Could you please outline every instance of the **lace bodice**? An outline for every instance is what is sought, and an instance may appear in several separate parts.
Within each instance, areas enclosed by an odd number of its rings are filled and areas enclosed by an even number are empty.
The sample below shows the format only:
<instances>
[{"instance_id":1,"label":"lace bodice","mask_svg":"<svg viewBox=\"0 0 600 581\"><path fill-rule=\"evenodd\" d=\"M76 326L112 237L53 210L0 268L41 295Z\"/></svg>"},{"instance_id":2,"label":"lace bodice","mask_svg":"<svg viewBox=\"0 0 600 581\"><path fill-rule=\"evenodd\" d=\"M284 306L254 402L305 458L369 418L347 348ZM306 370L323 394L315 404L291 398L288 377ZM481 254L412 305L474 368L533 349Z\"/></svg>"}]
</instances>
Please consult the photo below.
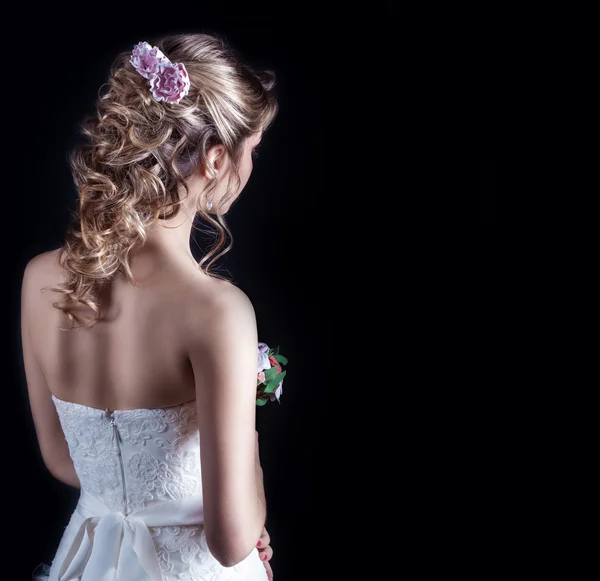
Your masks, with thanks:
<instances>
[{"instance_id":1,"label":"lace bodice","mask_svg":"<svg viewBox=\"0 0 600 581\"><path fill-rule=\"evenodd\" d=\"M199 435L195 400L170 408L105 411L61 400L52 395L81 486L82 495L90 499L103 513L115 513L124 531L138 531L138 539L149 531L153 542L160 572L155 575L159 581L197 581L208 579L215 581L266 581L266 573L256 550L235 567L223 568L209 552L202 525L202 492ZM79 561L85 552L81 541L82 531L99 521L76 509L62 539L48 577L33 577L53 581L81 580L74 572L70 578L62 565L72 558L77 544ZM189 515L185 519L199 524L160 526L146 526L154 517L141 524L132 513L147 514L161 510L164 503L174 507L193 501L198 518L192 521ZM114 579L121 580L116 567ZM138 578L155 581L152 576ZM83 522L86 515L90 523Z\"/></svg>"},{"instance_id":2,"label":"lace bodice","mask_svg":"<svg viewBox=\"0 0 600 581\"><path fill-rule=\"evenodd\" d=\"M96 497L112 510L127 513L162 501L183 498L201 492L201 469L195 401L168 408L104 411L64 401L53 397L74 464L82 488Z\"/></svg>"}]
</instances>

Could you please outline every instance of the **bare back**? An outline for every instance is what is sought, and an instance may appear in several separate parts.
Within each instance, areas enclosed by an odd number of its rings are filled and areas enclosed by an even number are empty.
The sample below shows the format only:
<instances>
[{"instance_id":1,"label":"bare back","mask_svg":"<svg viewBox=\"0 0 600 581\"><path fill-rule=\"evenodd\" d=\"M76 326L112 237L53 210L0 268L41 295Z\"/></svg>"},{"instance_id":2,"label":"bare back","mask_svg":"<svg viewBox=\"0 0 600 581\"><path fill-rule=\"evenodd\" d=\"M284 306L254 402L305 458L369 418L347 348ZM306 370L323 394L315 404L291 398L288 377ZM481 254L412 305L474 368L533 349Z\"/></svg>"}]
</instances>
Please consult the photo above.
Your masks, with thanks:
<instances>
[{"instance_id":1,"label":"bare back","mask_svg":"<svg viewBox=\"0 0 600 581\"><path fill-rule=\"evenodd\" d=\"M67 316L51 306L61 295L52 291L43 291L31 305L30 330L33 347L50 391L59 399L101 409L119 410L175 406L196 399L195 379L186 349L186 324L188 309L193 308L196 313L203 304L210 305L209 295L225 282L205 276L191 262L183 264L167 263L151 264L139 278L134 270L138 285L134 287L122 274L108 286L100 298L103 319L90 328L61 331L59 327L69 328ZM44 254L36 274L40 286L52 287L62 281L62 269L58 263L58 250ZM75 312L89 317L91 310L82 307Z\"/></svg>"}]
</instances>

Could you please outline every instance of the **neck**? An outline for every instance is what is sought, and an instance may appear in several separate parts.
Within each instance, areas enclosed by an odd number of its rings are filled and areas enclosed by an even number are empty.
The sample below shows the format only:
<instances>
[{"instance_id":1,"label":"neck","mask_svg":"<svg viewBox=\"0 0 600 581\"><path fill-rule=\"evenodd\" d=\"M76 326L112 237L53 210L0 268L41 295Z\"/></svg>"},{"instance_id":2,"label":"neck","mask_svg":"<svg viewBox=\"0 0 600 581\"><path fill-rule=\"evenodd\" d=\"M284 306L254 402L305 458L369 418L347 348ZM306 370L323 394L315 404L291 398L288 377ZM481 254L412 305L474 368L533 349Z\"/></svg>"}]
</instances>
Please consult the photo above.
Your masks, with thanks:
<instances>
[{"instance_id":1,"label":"neck","mask_svg":"<svg viewBox=\"0 0 600 581\"><path fill-rule=\"evenodd\" d=\"M162 265L167 263L192 264L197 266L198 262L194 257L190 249L190 238L195 215L195 206L187 199L180 207L177 216L167 220L160 220L149 230L146 241L143 246L139 246L132 249L129 256L131 269L135 276L141 276L156 269L158 263Z\"/></svg>"}]
</instances>

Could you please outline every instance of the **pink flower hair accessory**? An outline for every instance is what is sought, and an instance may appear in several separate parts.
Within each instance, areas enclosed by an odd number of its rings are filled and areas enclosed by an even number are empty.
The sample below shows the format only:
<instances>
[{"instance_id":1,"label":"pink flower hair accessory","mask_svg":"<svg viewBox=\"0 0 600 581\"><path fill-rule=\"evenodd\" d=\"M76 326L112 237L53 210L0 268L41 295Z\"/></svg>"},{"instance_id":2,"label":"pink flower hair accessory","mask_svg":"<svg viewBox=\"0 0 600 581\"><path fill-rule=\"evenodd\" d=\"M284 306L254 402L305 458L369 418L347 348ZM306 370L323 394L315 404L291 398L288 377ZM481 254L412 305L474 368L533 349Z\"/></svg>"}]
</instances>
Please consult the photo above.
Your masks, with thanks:
<instances>
[{"instance_id":1,"label":"pink flower hair accessory","mask_svg":"<svg viewBox=\"0 0 600 581\"><path fill-rule=\"evenodd\" d=\"M183 63L173 63L161 52L159 48L144 41L137 44L132 51L130 62L139 74L150 81L150 87L153 97L158 101L163 101L171 103L178 103L188 94L190 87L190 82L187 70Z\"/></svg>"}]
</instances>

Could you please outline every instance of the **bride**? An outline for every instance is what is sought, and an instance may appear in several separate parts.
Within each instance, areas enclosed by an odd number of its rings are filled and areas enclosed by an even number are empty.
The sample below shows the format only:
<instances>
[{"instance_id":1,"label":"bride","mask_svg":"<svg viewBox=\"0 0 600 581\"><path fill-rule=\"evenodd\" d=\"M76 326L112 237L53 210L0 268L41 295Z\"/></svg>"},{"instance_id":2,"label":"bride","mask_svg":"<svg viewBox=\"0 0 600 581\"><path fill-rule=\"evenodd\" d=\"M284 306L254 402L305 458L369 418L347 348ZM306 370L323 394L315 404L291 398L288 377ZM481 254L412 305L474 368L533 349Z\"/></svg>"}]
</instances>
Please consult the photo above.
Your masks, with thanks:
<instances>
[{"instance_id":1,"label":"bride","mask_svg":"<svg viewBox=\"0 0 600 581\"><path fill-rule=\"evenodd\" d=\"M213 261L229 249L224 216L250 179L255 151L277 112L273 74L250 69L220 38L204 34L177 34L138 44L115 58L105 90L96 103L96 114L82 124L86 142L73 150L70 164L80 199L62 247L31 258L22 280L22 348L31 411L44 463L54 477L82 492L50 565L40 564L32 578L53 581L145 581L272 580L270 539L265 527L267 511L255 424L257 379L257 324L251 302L237 286L211 272ZM195 218L203 219L217 230L217 243L198 263L189 248Z\"/></svg>"}]
</instances>

